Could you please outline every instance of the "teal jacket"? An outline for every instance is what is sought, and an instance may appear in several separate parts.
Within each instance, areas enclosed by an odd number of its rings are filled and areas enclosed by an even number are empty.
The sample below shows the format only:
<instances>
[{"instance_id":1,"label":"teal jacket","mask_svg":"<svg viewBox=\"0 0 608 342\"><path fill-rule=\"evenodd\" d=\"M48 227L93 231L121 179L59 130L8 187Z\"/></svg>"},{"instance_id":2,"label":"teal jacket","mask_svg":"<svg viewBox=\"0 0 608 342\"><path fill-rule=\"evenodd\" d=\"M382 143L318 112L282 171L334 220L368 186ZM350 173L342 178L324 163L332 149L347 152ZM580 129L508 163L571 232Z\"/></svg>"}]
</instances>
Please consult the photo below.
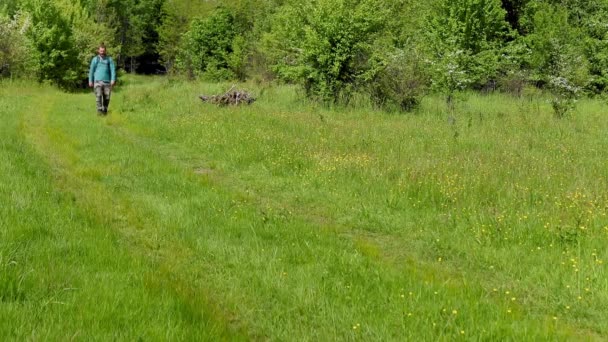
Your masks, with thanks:
<instances>
[{"instance_id":1,"label":"teal jacket","mask_svg":"<svg viewBox=\"0 0 608 342\"><path fill-rule=\"evenodd\" d=\"M115 64L111 57L105 56L107 57L103 58L97 54L91 61L90 65L89 78L89 82L103 81L105 82L116 81L116 75Z\"/></svg>"}]
</instances>

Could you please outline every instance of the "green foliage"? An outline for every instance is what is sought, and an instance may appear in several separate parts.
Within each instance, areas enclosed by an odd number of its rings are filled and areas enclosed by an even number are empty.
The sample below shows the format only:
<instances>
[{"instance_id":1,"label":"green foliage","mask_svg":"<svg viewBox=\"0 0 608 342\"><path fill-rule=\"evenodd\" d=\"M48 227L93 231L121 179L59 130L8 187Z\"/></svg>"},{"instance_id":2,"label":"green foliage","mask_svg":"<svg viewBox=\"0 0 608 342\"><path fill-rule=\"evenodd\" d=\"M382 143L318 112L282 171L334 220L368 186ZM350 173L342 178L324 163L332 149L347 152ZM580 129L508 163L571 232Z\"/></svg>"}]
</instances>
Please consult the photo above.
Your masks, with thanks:
<instances>
[{"instance_id":1,"label":"green foliage","mask_svg":"<svg viewBox=\"0 0 608 342\"><path fill-rule=\"evenodd\" d=\"M464 89L470 86L479 87L496 78L500 67L500 51L509 35L508 25L505 19L506 12L502 9L500 0L440 0L433 11L428 17L426 26L427 46L430 56L430 71L433 87L446 95L448 103L450 104L456 91Z\"/></svg>"},{"instance_id":2,"label":"green foliage","mask_svg":"<svg viewBox=\"0 0 608 342\"><path fill-rule=\"evenodd\" d=\"M101 42L104 42L108 48L108 54L112 55L116 52L114 38L115 34L115 30L101 23L95 22L88 12L80 3L67 0L57 1L62 13L68 18L72 31L72 38L74 50L77 54L78 66L78 81L88 79L88 72L91 59L95 54Z\"/></svg>"},{"instance_id":3,"label":"green foliage","mask_svg":"<svg viewBox=\"0 0 608 342\"><path fill-rule=\"evenodd\" d=\"M184 69L184 59L189 52L180 52L183 46L192 43L183 41L184 38L192 39L193 33L185 34L190 30L191 24L194 20L204 20L216 15L215 10L226 11L232 15L231 20L235 34L230 53L227 58L228 69L239 79L245 79L251 67L250 63L260 63L259 59L251 62L252 55L260 56L256 45L258 38L268 25L268 19L279 6L282 0L257 0L221 1L208 1L203 3L189 0L168 0L163 3L162 12L162 23L158 29L159 36L158 51L164 64L170 72L188 72L194 76L193 70ZM179 68L175 68L178 55L181 60Z\"/></svg>"},{"instance_id":4,"label":"green foliage","mask_svg":"<svg viewBox=\"0 0 608 342\"><path fill-rule=\"evenodd\" d=\"M172 71L175 64L175 59L179 52L182 34L187 31L190 18L187 16L190 11L184 10L177 6L180 2L172 1L167 1L163 3L162 12L162 25L158 28L159 40L157 48L162 62L168 71Z\"/></svg>"},{"instance_id":5,"label":"green foliage","mask_svg":"<svg viewBox=\"0 0 608 342\"><path fill-rule=\"evenodd\" d=\"M112 46L114 31L101 23L96 23L85 8L80 3L66 0L31 0L22 3L22 10L16 14L11 22L2 21L2 36L0 42L7 42L6 48L1 50L6 51L0 59L5 59L4 66L9 64L10 68L4 68L3 72L18 76L34 74L42 81L50 81L66 89L72 89L81 85L88 73L88 66L91 58L102 40Z\"/></svg>"},{"instance_id":6,"label":"green foliage","mask_svg":"<svg viewBox=\"0 0 608 342\"><path fill-rule=\"evenodd\" d=\"M526 37L532 50L531 65L533 72L531 79L541 85L547 85L553 94L552 105L556 117L563 117L574 108L576 98L580 95L580 91L589 81L589 75L587 61L581 48L581 31L571 26L567 11L563 8L544 4L537 9L534 18L534 32Z\"/></svg>"},{"instance_id":7,"label":"green foliage","mask_svg":"<svg viewBox=\"0 0 608 342\"><path fill-rule=\"evenodd\" d=\"M138 66L138 59L144 56L155 55L158 42L158 29L161 25L162 5L165 0L81 0L74 4L82 5L90 15L94 23L114 32L112 39L113 44L111 48L118 65L134 72Z\"/></svg>"},{"instance_id":8,"label":"green foliage","mask_svg":"<svg viewBox=\"0 0 608 342\"><path fill-rule=\"evenodd\" d=\"M31 18L27 13L17 12L13 17L0 13L0 78L5 77L27 77L35 75L36 69L35 51L31 41L26 34L31 24Z\"/></svg>"},{"instance_id":9,"label":"green foliage","mask_svg":"<svg viewBox=\"0 0 608 342\"><path fill-rule=\"evenodd\" d=\"M550 77L549 82L549 88L553 91L553 96L551 100L551 104L555 115L558 118L563 118L572 111L575 107L576 102L579 96L580 96L581 88L571 84L565 77Z\"/></svg>"},{"instance_id":10,"label":"green foliage","mask_svg":"<svg viewBox=\"0 0 608 342\"><path fill-rule=\"evenodd\" d=\"M500 0L441 0L436 6L434 11L428 21L428 29L434 43L440 43L453 45L460 49L470 51L473 55L495 47L506 38L508 32L505 18L506 12L502 9Z\"/></svg>"},{"instance_id":11,"label":"green foliage","mask_svg":"<svg viewBox=\"0 0 608 342\"><path fill-rule=\"evenodd\" d=\"M599 39L587 38L585 41L585 53L588 57L590 78L587 89L595 93L605 92L608 91L608 32L605 33L605 38Z\"/></svg>"},{"instance_id":12,"label":"green foliage","mask_svg":"<svg viewBox=\"0 0 608 342\"><path fill-rule=\"evenodd\" d=\"M437 0L426 2L407 0L208 0L4 0L0 6L2 17L2 74L15 76L36 73L41 80L51 80L65 87L75 87L83 77L94 48L101 40L107 44L119 67L129 71L155 71L164 66L168 71L213 79L278 79L303 86L308 96L326 102L346 102L356 93L368 92L377 104L401 107L410 86L431 80L433 90L443 93L450 101L458 90L500 88L519 95L526 81L540 87L551 87L553 78L565 78L569 83L590 93L604 93L608 87L608 0L587 1L565 0ZM26 36L16 33L14 20L31 19ZM400 74L399 81L389 74Z\"/></svg>"},{"instance_id":13,"label":"green foliage","mask_svg":"<svg viewBox=\"0 0 608 342\"><path fill-rule=\"evenodd\" d=\"M472 83L469 73L470 73L469 64L474 61L473 57L465 50L448 50L440 56L442 57L431 63L431 80L433 88L437 91L444 93L448 106L453 110L453 103L456 93L465 89Z\"/></svg>"},{"instance_id":14,"label":"green foliage","mask_svg":"<svg viewBox=\"0 0 608 342\"><path fill-rule=\"evenodd\" d=\"M506 13L506 19L509 24L513 30L515 30L521 34L525 34L525 28L522 22L526 22L523 19L526 13L525 10L530 1L531 0L502 0L502 7Z\"/></svg>"},{"instance_id":15,"label":"green foliage","mask_svg":"<svg viewBox=\"0 0 608 342\"><path fill-rule=\"evenodd\" d=\"M242 39L236 39L237 31L234 25L235 18L231 12L223 8L217 8L208 18L198 18L193 20L188 31L183 35L181 46L176 59L176 67L180 70L187 73L191 76L201 76L213 80L221 80L234 78L240 66L240 62L243 58Z\"/></svg>"},{"instance_id":16,"label":"green foliage","mask_svg":"<svg viewBox=\"0 0 608 342\"><path fill-rule=\"evenodd\" d=\"M381 1L369 0L322 0L316 1L293 2L286 6L275 16L271 32L264 37L265 50L272 60L272 68L281 79L303 85L308 96L320 98L324 101L337 102L342 99L348 99L356 86L367 79L371 79L376 68L375 61L372 57L374 53L372 48L376 40L380 38L388 14Z\"/></svg>"},{"instance_id":17,"label":"green foliage","mask_svg":"<svg viewBox=\"0 0 608 342\"><path fill-rule=\"evenodd\" d=\"M0 5L0 13L8 14L10 16L14 15L17 12L19 5L20 0L3 0L1 4Z\"/></svg>"},{"instance_id":18,"label":"green foliage","mask_svg":"<svg viewBox=\"0 0 608 342\"><path fill-rule=\"evenodd\" d=\"M543 83L547 83L549 77L564 77L578 84L585 84L587 75L586 61L582 52L580 31L570 25L567 12L564 8L548 5L543 5L538 8L534 16L534 30L526 39L532 51L530 64L533 71L533 80Z\"/></svg>"},{"instance_id":19,"label":"green foliage","mask_svg":"<svg viewBox=\"0 0 608 342\"><path fill-rule=\"evenodd\" d=\"M596 7L584 16L585 22L583 28L585 33L584 42L584 52L589 62L589 66L590 80L586 88L595 93L608 91L608 26L605 24L608 17L608 1L596 1Z\"/></svg>"},{"instance_id":20,"label":"green foliage","mask_svg":"<svg viewBox=\"0 0 608 342\"><path fill-rule=\"evenodd\" d=\"M383 63L384 67L379 70L369 84L371 98L375 104L385 109L389 110L410 111L419 105L420 101L426 90L428 82L423 63L423 60L416 48L411 47L402 49L395 49L393 53L387 55Z\"/></svg>"},{"instance_id":21,"label":"green foliage","mask_svg":"<svg viewBox=\"0 0 608 342\"><path fill-rule=\"evenodd\" d=\"M124 66L135 67L133 57L143 54L145 51L143 44L145 20L137 12L138 9L136 0L110 0L107 5L110 12L112 20L108 22L108 26L116 28L116 42L120 47L120 53L117 57L117 64Z\"/></svg>"},{"instance_id":22,"label":"green foliage","mask_svg":"<svg viewBox=\"0 0 608 342\"><path fill-rule=\"evenodd\" d=\"M37 61L37 70L39 80L46 80L51 81L65 88L71 88L78 84L81 65L78 60L78 54L74 42L73 29L68 19L64 15L58 5L53 0L31 0L26 3L25 8L27 12L31 15L32 23L28 30L28 35L31 40L36 51L35 57Z\"/></svg>"}]
</instances>

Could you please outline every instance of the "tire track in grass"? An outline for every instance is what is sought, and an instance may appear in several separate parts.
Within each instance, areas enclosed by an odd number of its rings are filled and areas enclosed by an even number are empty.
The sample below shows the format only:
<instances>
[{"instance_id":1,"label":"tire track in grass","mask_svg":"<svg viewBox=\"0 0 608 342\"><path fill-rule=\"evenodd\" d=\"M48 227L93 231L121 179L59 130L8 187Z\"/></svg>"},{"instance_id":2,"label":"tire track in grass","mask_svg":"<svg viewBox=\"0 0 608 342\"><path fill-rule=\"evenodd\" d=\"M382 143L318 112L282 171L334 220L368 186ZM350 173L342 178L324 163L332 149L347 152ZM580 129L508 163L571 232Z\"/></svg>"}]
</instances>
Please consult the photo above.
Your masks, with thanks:
<instances>
[{"instance_id":1,"label":"tire track in grass","mask_svg":"<svg viewBox=\"0 0 608 342\"><path fill-rule=\"evenodd\" d=\"M22 115L23 119L20 126L21 132L38 153L51 167L55 185L61 192L73 195L73 201L100 225L116 231L124 238L123 244L129 246L128 252L135 258L156 266L156 271L144 275L144 282L148 292L162 298L167 296L174 297L179 305L180 319L185 321L181 325L189 326L193 329L206 329L202 336L219 340L244 340L246 335L241 328L226 319L230 314L225 312L203 289L188 278L183 278L189 273L180 273L178 264L192 252L182 246L166 246L160 249L150 236L152 223L138 215L137 210L131 204L113 196L97 183L87 177L85 170L79 170L80 157L72 147L80 144L70 139L63 131L53 129L49 123L51 115L82 115L77 112L69 112L70 106L63 106L56 100L61 97L57 93L43 94L38 96L35 102L42 105L28 107ZM68 96L70 100L80 100L79 96ZM86 119L96 120L92 116Z\"/></svg>"},{"instance_id":2,"label":"tire track in grass","mask_svg":"<svg viewBox=\"0 0 608 342\"><path fill-rule=\"evenodd\" d=\"M75 206L70 195L53 188L53 173L24 137L25 122L21 121L24 111L32 112L32 104L37 104L36 113L48 110L47 103L38 103L45 89L33 96L30 89L18 89L27 94L0 96L0 118L3 123L0 127L0 264L0 340L77 340L124 340L172 338L199 339L205 335L185 326L146 326L163 321L160 314L155 313L152 306L144 308L139 307L148 297L138 286L138 280L129 267L142 264L119 248L112 233L100 231L100 225ZM154 301L154 305L171 310L171 301L165 296ZM120 305L132 305L129 312L117 310Z\"/></svg>"}]
</instances>

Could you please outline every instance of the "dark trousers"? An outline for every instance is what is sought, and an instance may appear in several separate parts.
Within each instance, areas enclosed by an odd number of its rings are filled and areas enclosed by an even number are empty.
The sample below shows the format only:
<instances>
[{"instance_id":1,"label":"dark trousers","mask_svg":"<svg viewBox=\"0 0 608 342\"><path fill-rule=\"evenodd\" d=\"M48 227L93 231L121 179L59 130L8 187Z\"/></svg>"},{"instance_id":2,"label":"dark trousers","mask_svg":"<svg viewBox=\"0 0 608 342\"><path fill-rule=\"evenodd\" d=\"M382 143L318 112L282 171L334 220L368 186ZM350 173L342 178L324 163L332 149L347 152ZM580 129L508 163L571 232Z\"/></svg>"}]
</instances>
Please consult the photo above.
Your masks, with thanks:
<instances>
[{"instance_id":1,"label":"dark trousers","mask_svg":"<svg viewBox=\"0 0 608 342\"><path fill-rule=\"evenodd\" d=\"M107 113L110 101L111 91L111 86L109 82L96 81L94 85L94 92L96 96L97 110L100 113Z\"/></svg>"}]
</instances>

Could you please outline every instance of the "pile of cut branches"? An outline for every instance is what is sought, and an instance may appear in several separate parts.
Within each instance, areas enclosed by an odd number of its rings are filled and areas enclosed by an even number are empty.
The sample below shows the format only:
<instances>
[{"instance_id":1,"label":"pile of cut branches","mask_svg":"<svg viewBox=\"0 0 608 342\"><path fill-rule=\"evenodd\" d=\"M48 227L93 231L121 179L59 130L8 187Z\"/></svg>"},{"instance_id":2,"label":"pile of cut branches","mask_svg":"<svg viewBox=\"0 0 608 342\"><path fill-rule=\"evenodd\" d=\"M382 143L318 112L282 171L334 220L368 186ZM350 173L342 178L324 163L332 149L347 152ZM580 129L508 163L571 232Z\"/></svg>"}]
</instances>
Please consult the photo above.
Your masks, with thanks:
<instances>
[{"instance_id":1,"label":"pile of cut branches","mask_svg":"<svg viewBox=\"0 0 608 342\"><path fill-rule=\"evenodd\" d=\"M199 98L204 102L215 104L220 106L233 105L248 104L252 104L256 99L249 94L248 92L236 89L234 85L226 93L218 95L210 95L212 96L204 95L200 95Z\"/></svg>"}]
</instances>

